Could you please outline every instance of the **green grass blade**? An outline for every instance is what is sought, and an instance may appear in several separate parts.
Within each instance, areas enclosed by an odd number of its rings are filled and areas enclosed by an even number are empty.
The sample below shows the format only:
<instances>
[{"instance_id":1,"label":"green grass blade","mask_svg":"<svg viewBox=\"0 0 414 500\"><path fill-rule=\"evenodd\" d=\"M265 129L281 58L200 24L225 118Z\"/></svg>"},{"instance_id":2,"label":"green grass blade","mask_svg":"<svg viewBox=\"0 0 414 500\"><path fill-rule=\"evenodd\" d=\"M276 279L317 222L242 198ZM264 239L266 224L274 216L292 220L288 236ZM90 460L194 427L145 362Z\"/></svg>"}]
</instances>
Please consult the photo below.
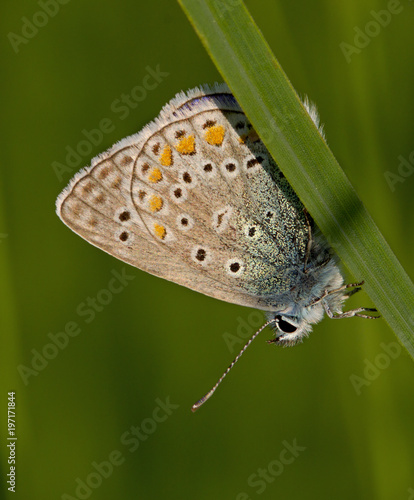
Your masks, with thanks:
<instances>
[{"instance_id":1,"label":"green grass blade","mask_svg":"<svg viewBox=\"0 0 414 500\"><path fill-rule=\"evenodd\" d=\"M404 346L414 359L414 286L388 245L328 147L306 112L288 79L241 0L178 0L210 55L277 163L343 262L358 280L365 280L365 290Z\"/></svg>"}]
</instances>

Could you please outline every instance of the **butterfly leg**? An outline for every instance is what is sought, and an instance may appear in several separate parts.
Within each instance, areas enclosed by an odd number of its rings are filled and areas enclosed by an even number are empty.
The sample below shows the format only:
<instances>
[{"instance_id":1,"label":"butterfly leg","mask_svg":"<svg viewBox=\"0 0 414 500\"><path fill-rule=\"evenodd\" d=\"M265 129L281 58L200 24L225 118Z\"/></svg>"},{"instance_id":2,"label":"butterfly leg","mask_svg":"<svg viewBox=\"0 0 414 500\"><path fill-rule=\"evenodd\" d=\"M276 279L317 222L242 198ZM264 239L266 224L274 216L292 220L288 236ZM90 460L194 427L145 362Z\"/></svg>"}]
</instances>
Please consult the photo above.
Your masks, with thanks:
<instances>
[{"instance_id":1,"label":"butterfly leg","mask_svg":"<svg viewBox=\"0 0 414 500\"><path fill-rule=\"evenodd\" d=\"M323 304L325 311L329 318L334 319L342 319L356 316L368 319L377 319L381 316L375 316L363 314L359 314L365 311L372 312L377 312L376 308L365 308L363 307L344 312L340 313L335 313L330 309L328 304L324 300Z\"/></svg>"},{"instance_id":2,"label":"butterfly leg","mask_svg":"<svg viewBox=\"0 0 414 500\"><path fill-rule=\"evenodd\" d=\"M354 289L349 292L345 293L344 296L349 297L355 293L361 290L361 286L365 283L362 281L358 283L352 283L344 285L338 288L324 293L327 295L334 293L351 288L353 288Z\"/></svg>"},{"instance_id":3,"label":"butterfly leg","mask_svg":"<svg viewBox=\"0 0 414 500\"><path fill-rule=\"evenodd\" d=\"M333 290L325 290L323 294L319 297L314 300L309 304L308 303L307 307L312 306L318 303L324 299L326 297L331 294L341 292L339 291L345 290L349 288L354 288L354 289L344 294L343 293L343 297L348 298L355 293L356 293L361 290L361 285L365 284L364 283L363 281L359 283L357 283L347 284Z\"/></svg>"},{"instance_id":4,"label":"butterfly leg","mask_svg":"<svg viewBox=\"0 0 414 500\"><path fill-rule=\"evenodd\" d=\"M355 287L357 288L354 288L348 292L343 295L345 298L349 298L350 297L361 290L363 289L359 286Z\"/></svg>"}]
</instances>

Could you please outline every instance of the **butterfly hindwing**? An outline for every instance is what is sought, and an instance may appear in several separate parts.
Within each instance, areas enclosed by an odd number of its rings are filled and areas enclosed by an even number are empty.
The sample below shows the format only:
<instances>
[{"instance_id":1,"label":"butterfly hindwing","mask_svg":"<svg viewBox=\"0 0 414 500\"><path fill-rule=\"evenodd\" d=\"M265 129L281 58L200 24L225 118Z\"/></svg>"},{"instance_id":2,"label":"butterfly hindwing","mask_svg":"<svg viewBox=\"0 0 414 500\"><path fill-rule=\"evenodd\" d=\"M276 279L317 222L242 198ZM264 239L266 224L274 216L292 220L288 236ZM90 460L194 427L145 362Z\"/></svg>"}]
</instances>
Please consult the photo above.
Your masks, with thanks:
<instances>
[{"instance_id":1,"label":"butterfly hindwing","mask_svg":"<svg viewBox=\"0 0 414 500\"><path fill-rule=\"evenodd\" d=\"M165 107L158 118L139 133L125 139L97 158L76 176L58 199L57 211L64 223L89 242L118 258L145 271L222 300L265 310L274 310L279 295L288 289L290 283L284 279L286 269L304 256L308 233L302 206L226 86L211 88L195 89L187 94L180 94Z\"/></svg>"}]
</instances>

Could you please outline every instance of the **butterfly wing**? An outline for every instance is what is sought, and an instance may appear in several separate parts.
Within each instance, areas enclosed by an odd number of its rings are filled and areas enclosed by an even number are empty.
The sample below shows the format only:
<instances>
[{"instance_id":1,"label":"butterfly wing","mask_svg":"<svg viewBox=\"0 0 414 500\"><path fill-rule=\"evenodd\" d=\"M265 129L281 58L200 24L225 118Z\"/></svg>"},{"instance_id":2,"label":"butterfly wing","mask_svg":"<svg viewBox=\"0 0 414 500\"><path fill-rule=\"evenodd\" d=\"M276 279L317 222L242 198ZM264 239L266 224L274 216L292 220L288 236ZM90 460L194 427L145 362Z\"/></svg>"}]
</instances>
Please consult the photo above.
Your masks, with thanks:
<instances>
[{"instance_id":1,"label":"butterfly wing","mask_svg":"<svg viewBox=\"0 0 414 500\"><path fill-rule=\"evenodd\" d=\"M302 205L256 134L226 85L212 87L205 87L180 94L165 107L158 118L139 133L125 139L94 160L91 166L80 171L57 199L57 212L63 222L86 240L121 260L150 273L219 299L238 304L265 310L274 310L283 306L283 294L292 287L292 272L304 260L308 235L308 229Z\"/></svg>"}]
</instances>

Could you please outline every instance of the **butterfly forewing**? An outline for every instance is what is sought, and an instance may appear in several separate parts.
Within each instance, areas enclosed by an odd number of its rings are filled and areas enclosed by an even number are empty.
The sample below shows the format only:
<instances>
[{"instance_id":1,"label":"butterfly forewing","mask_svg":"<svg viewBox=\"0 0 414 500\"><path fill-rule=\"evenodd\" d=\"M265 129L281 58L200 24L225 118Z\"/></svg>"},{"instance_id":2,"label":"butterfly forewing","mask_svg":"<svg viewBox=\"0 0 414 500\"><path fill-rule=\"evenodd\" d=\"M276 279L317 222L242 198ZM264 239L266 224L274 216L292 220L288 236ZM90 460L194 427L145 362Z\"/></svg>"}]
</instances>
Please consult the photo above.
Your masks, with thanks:
<instances>
[{"instance_id":1,"label":"butterfly forewing","mask_svg":"<svg viewBox=\"0 0 414 500\"><path fill-rule=\"evenodd\" d=\"M304 257L308 232L302 206L227 88L221 87L194 89L186 95L181 94L162 110L160 117L137 134L121 141L78 174L58 199L57 210L63 221L86 240L116 257L150 273L226 301L267 310L276 308L275 289L281 294L290 287L284 272Z\"/></svg>"}]
</instances>

